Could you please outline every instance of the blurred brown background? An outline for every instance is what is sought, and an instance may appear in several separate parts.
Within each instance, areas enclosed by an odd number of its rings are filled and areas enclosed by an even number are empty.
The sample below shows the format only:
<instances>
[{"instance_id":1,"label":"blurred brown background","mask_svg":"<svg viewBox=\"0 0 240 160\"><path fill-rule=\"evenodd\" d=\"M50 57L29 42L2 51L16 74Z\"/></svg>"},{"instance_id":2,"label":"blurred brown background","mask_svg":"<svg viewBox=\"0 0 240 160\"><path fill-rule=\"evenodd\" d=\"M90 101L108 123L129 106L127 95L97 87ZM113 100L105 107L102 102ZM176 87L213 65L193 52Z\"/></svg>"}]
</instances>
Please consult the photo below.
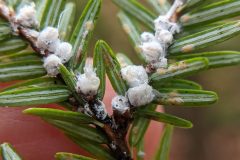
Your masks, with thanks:
<instances>
[{"instance_id":1,"label":"blurred brown background","mask_svg":"<svg viewBox=\"0 0 240 160\"><path fill-rule=\"evenodd\" d=\"M190 120L194 123L194 128L189 130L179 129L175 129L175 131L172 143L171 160L240 160L240 105L239 107L240 99L240 66L221 68L203 72L195 76L189 78L196 81L202 85L204 89L217 92L219 96L219 102L208 107L198 108L185 108L171 107L165 108L166 112L171 113ZM97 25L92 43L93 45L96 40L101 39L107 41L116 52L122 52L127 54L131 57L133 61L137 63L134 51L130 44L128 39L121 27L116 16L118 10L116 6L114 6L111 0L103 0L103 6L100 18ZM240 36L218 45L210 48L207 50L233 50L240 51L239 40L240 42ZM79 2L82 7L85 1Z\"/></svg>"}]
</instances>

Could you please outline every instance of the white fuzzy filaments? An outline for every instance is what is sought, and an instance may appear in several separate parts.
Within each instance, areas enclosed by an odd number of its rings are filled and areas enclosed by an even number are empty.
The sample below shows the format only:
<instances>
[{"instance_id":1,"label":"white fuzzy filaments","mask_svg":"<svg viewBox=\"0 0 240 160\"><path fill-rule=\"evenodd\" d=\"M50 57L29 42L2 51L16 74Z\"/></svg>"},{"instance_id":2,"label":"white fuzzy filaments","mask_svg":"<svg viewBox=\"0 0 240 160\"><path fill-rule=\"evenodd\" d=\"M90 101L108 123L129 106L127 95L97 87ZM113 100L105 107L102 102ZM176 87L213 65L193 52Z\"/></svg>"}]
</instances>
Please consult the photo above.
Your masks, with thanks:
<instances>
[{"instance_id":1,"label":"white fuzzy filaments","mask_svg":"<svg viewBox=\"0 0 240 160\"><path fill-rule=\"evenodd\" d=\"M59 73L58 69L58 65L61 64L67 63L72 56L72 46L70 43L66 42L61 42L61 40L59 38L59 33L57 28L51 27L46 27L46 28L42 30L39 34L37 38L37 42L36 43L37 47L41 50L41 54L45 55L49 55L44 59L44 66L47 71L48 75L53 77L57 75ZM54 60L51 61L47 60L51 57L55 57ZM56 66L53 65L58 63L57 62L61 62ZM51 67L48 66L54 66L55 70ZM54 64L50 64L48 63L53 63L54 61Z\"/></svg>"},{"instance_id":2,"label":"white fuzzy filaments","mask_svg":"<svg viewBox=\"0 0 240 160\"><path fill-rule=\"evenodd\" d=\"M122 78L126 81L129 87L134 87L144 83L148 83L148 76L146 72L144 67L143 66L129 65L127 66L122 68L121 71Z\"/></svg>"},{"instance_id":3,"label":"white fuzzy filaments","mask_svg":"<svg viewBox=\"0 0 240 160\"><path fill-rule=\"evenodd\" d=\"M52 53L56 51L56 49L60 42L59 37L59 33L57 28L51 27L47 27L41 31L37 39L37 40L36 44L39 49L40 49L42 54L45 55L47 51Z\"/></svg>"},{"instance_id":4,"label":"white fuzzy filaments","mask_svg":"<svg viewBox=\"0 0 240 160\"><path fill-rule=\"evenodd\" d=\"M100 80L99 77L97 77L96 73L92 66L93 65L87 64L86 65L84 68L84 72L83 74L79 74L77 77L76 91L79 93L81 93L87 96L92 96L96 95L100 84Z\"/></svg>"},{"instance_id":5,"label":"white fuzzy filaments","mask_svg":"<svg viewBox=\"0 0 240 160\"><path fill-rule=\"evenodd\" d=\"M155 33L145 32L141 34L141 44L139 47L141 50L147 62L153 66L153 68L163 68L167 67L168 61L167 63L166 55L167 49L172 43L174 38L173 35L180 32L180 26L176 23L170 21L170 19L174 14L176 11L183 3L181 0L175 0L174 4L172 6L166 15L162 16L160 16L154 21L155 29Z\"/></svg>"},{"instance_id":6,"label":"white fuzzy filaments","mask_svg":"<svg viewBox=\"0 0 240 160\"><path fill-rule=\"evenodd\" d=\"M154 98L153 90L151 86L145 83L143 84L142 84L136 87L130 88L127 92L127 94L130 104L136 107L146 105L150 103L151 103Z\"/></svg>"},{"instance_id":7,"label":"white fuzzy filaments","mask_svg":"<svg viewBox=\"0 0 240 160\"><path fill-rule=\"evenodd\" d=\"M35 4L33 3L28 4L30 5L25 5L19 9L19 10L16 16L15 17L16 22L20 24L25 27L38 27L39 24L37 19L36 17L36 13Z\"/></svg>"},{"instance_id":8,"label":"white fuzzy filaments","mask_svg":"<svg viewBox=\"0 0 240 160\"><path fill-rule=\"evenodd\" d=\"M148 85L148 76L145 69L141 66L131 65L129 65L121 69L121 73L122 77L127 83L130 88L128 90L126 95L130 104L135 107L142 106L151 103L154 97L152 86Z\"/></svg>"},{"instance_id":9,"label":"white fuzzy filaments","mask_svg":"<svg viewBox=\"0 0 240 160\"><path fill-rule=\"evenodd\" d=\"M39 32L35 30L34 30L30 28L37 27L38 27L39 23L37 20L36 15L36 11L34 2L29 4L24 6L20 8L14 19L18 24L24 27L29 28L28 32L29 36L30 36L36 39L36 47L40 50L41 54L45 56L43 61L45 61L43 65L47 72L49 76L54 77L59 73L58 68L59 64L62 64L67 63L72 56L72 46L70 43L66 42L62 42L59 38L59 32L57 28L51 27L47 27L41 31Z\"/></svg>"}]
</instances>

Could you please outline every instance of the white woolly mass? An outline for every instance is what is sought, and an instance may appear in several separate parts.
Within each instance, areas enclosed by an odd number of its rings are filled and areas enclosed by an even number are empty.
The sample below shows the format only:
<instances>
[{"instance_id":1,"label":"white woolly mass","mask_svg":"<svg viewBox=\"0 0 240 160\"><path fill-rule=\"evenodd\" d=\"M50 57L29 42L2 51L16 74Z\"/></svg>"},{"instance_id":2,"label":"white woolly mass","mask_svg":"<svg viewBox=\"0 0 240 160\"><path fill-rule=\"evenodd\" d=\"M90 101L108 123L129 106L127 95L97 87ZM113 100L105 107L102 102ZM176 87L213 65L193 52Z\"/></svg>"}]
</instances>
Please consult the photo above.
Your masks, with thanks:
<instances>
[{"instance_id":1,"label":"white woolly mass","mask_svg":"<svg viewBox=\"0 0 240 160\"><path fill-rule=\"evenodd\" d=\"M155 35L157 39L159 42L160 43L167 44L165 45L170 45L173 41L173 34L167 30L159 30L155 32Z\"/></svg>"},{"instance_id":2,"label":"white woolly mass","mask_svg":"<svg viewBox=\"0 0 240 160\"><path fill-rule=\"evenodd\" d=\"M58 68L59 64L61 64L61 62L60 58L53 54L50 55L44 59L44 63L43 65L47 72L49 76L54 77L59 73Z\"/></svg>"},{"instance_id":3,"label":"white woolly mass","mask_svg":"<svg viewBox=\"0 0 240 160\"><path fill-rule=\"evenodd\" d=\"M85 95L96 95L100 84L100 80L97 76L92 66L90 65L88 65L84 67L84 74L81 74L77 76L77 80L76 89L78 93L83 93Z\"/></svg>"},{"instance_id":4,"label":"white woolly mass","mask_svg":"<svg viewBox=\"0 0 240 160\"><path fill-rule=\"evenodd\" d=\"M128 99L126 97L118 95L119 96L116 96L113 98L111 103L113 110L115 110L122 114L124 114L128 109L129 111L130 106L129 105Z\"/></svg>"},{"instance_id":5,"label":"white woolly mass","mask_svg":"<svg viewBox=\"0 0 240 160\"><path fill-rule=\"evenodd\" d=\"M159 16L158 18L154 20L155 30L155 31L158 30L169 30L171 27L171 23L167 17L165 16Z\"/></svg>"},{"instance_id":6,"label":"white woolly mass","mask_svg":"<svg viewBox=\"0 0 240 160\"><path fill-rule=\"evenodd\" d=\"M16 21L22 25L22 26L27 27L37 27L38 25L38 21L36 17L36 13L35 4L33 3L29 4L31 5L26 5L19 9L19 11L16 16Z\"/></svg>"},{"instance_id":7,"label":"white woolly mass","mask_svg":"<svg viewBox=\"0 0 240 160\"><path fill-rule=\"evenodd\" d=\"M145 57L146 61L150 63L150 62L154 62L158 60L160 56L166 54L163 52L165 52L162 46L159 42L155 41L150 41L152 42L145 42L143 43L139 46L142 52Z\"/></svg>"},{"instance_id":8,"label":"white woolly mass","mask_svg":"<svg viewBox=\"0 0 240 160\"><path fill-rule=\"evenodd\" d=\"M147 62L151 64L151 66L155 68L166 67L168 62L166 58L166 51L168 47L172 44L174 39L173 35L180 32L180 26L176 23L170 21L171 17L174 15L177 10L183 3L181 0L175 0L174 3L166 15L160 16L156 19L154 21L155 28L155 32L154 35L151 33L147 32L143 32L141 35L141 45L139 45L139 47L144 55Z\"/></svg>"},{"instance_id":9,"label":"white woolly mass","mask_svg":"<svg viewBox=\"0 0 240 160\"><path fill-rule=\"evenodd\" d=\"M153 91L152 87L145 83L145 84L140 85L136 87L130 88L127 92L127 94L130 104L136 107L145 105L151 103L154 97Z\"/></svg>"},{"instance_id":10,"label":"white woolly mass","mask_svg":"<svg viewBox=\"0 0 240 160\"><path fill-rule=\"evenodd\" d=\"M38 37L40 33L39 32L35 30L29 29L28 31L28 35L35 38L39 38Z\"/></svg>"},{"instance_id":11,"label":"white woolly mass","mask_svg":"<svg viewBox=\"0 0 240 160\"><path fill-rule=\"evenodd\" d=\"M97 101L99 102L95 103L94 102L93 109L95 113L95 115L98 119L103 120L107 117L107 111L105 105L102 101Z\"/></svg>"},{"instance_id":12,"label":"white woolly mass","mask_svg":"<svg viewBox=\"0 0 240 160\"><path fill-rule=\"evenodd\" d=\"M121 73L122 77L127 83L129 87L134 87L144 83L148 83L148 76L146 71L144 67L143 66L129 65L121 69Z\"/></svg>"},{"instance_id":13,"label":"white woolly mass","mask_svg":"<svg viewBox=\"0 0 240 160\"><path fill-rule=\"evenodd\" d=\"M63 64L64 63L65 63L69 61L69 60L72 56L72 45L70 43L64 42L62 42L58 44L56 50L54 54L60 58Z\"/></svg>"},{"instance_id":14,"label":"white woolly mass","mask_svg":"<svg viewBox=\"0 0 240 160\"><path fill-rule=\"evenodd\" d=\"M41 31L39 35L36 43L37 47L43 50L48 50L50 52L55 52L56 49L60 42L59 37L59 33L57 28L49 27L45 28L45 29Z\"/></svg>"},{"instance_id":15,"label":"white woolly mass","mask_svg":"<svg viewBox=\"0 0 240 160\"><path fill-rule=\"evenodd\" d=\"M156 39L154 35L155 34L153 34L149 32L143 32L140 37L141 37L141 41L143 42L147 42L154 41Z\"/></svg>"}]
</instances>

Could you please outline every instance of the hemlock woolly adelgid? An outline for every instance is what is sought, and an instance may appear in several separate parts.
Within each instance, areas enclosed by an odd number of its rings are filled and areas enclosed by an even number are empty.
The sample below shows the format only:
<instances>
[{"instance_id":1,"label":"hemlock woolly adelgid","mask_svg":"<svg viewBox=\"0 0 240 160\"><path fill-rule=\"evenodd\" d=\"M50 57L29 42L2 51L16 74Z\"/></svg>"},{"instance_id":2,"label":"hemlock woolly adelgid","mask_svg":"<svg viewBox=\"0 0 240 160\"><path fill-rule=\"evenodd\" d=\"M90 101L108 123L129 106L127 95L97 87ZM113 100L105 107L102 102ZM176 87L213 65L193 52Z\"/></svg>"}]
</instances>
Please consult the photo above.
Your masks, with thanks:
<instances>
[{"instance_id":1,"label":"hemlock woolly adelgid","mask_svg":"<svg viewBox=\"0 0 240 160\"><path fill-rule=\"evenodd\" d=\"M58 68L59 64L61 64L61 62L60 58L53 54L50 55L44 59L44 63L43 65L47 72L49 76L54 77L59 73Z\"/></svg>"},{"instance_id":2,"label":"hemlock woolly adelgid","mask_svg":"<svg viewBox=\"0 0 240 160\"><path fill-rule=\"evenodd\" d=\"M121 71L122 78L127 82L128 86L133 87L135 87L139 85L144 83L148 83L148 76L146 71L143 66L129 65L127 66L122 68Z\"/></svg>"},{"instance_id":3,"label":"hemlock woolly adelgid","mask_svg":"<svg viewBox=\"0 0 240 160\"><path fill-rule=\"evenodd\" d=\"M126 111L130 109L130 106L127 98L123 96L117 95L119 96L115 96L112 100L111 104L113 109L114 110L120 113L120 114L124 114Z\"/></svg>"},{"instance_id":4,"label":"hemlock woolly adelgid","mask_svg":"<svg viewBox=\"0 0 240 160\"><path fill-rule=\"evenodd\" d=\"M154 97L154 95L152 87L145 83L143 84L142 84L136 87L130 88L127 92L127 96L129 100L130 104L136 107L145 105L151 103Z\"/></svg>"},{"instance_id":5,"label":"hemlock woolly adelgid","mask_svg":"<svg viewBox=\"0 0 240 160\"><path fill-rule=\"evenodd\" d=\"M36 17L36 13L35 4L33 3L28 4L30 5L25 5L19 9L19 11L16 16L16 18L15 16L17 22L21 24L22 26L27 27L37 27L39 24Z\"/></svg>"},{"instance_id":6,"label":"hemlock woolly adelgid","mask_svg":"<svg viewBox=\"0 0 240 160\"><path fill-rule=\"evenodd\" d=\"M57 28L49 27L47 27L39 33L32 31L33 36L35 35L37 36L37 40L36 44L39 49L41 50L42 54L46 54L45 51L49 51L46 53L50 52L50 56L49 56L43 61L47 61L48 62L46 65L44 62L44 67L45 67L48 73L48 75L52 76L56 76L59 73L57 68L54 68L54 59L58 64L60 59L60 63L66 63L71 58L72 54L72 46L70 43L66 42L61 42L59 38L59 33ZM49 63L48 61L48 59L52 59L51 60ZM53 64L50 64L51 61Z\"/></svg>"},{"instance_id":7,"label":"hemlock woolly adelgid","mask_svg":"<svg viewBox=\"0 0 240 160\"><path fill-rule=\"evenodd\" d=\"M173 41L173 35L170 31L166 30L157 30L155 33L156 39L161 43L166 44L164 45L169 46Z\"/></svg>"},{"instance_id":8,"label":"hemlock woolly adelgid","mask_svg":"<svg viewBox=\"0 0 240 160\"><path fill-rule=\"evenodd\" d=\"M51 27L47 27L41 31L37 39L36 46L37 44L37 47L44 51L47 50L50 52L55 52L55 51L57 47L60 42L59 37L59 33L57 28Z\"/></svg>"},{"instance_id":9,"label":"hemlock woolly adelgid","mask_svg":"<svg viewBox=\"0 0 240 160\"><path fill-rule=\"evenodd\" d=\"M159 57L164 54L164 50L162 46L159 42L155 41L148 41L150 42L145 42L140 45L139 47L141 50L143 54L144 55L147 62L150 63L158 61Z\"/></svg>"},{"instance_id":10,"label":"hemlock woolly adelgid","mask_svg":"<svg viewBox=\"0 0 240 160\"><path fill-rule=\"evenodd\" d=\"M143 32L141 36L141 45L139 45L140 50L141 49L146 61L151 64L154 68L163 68L167 67L166 51L168 47L172 44L173 40L173 35L180 32L180 28L178 24L173 22L170 22L171 17L173 16L176 11L178 7L179 7L184 3L180 0L175 0L174 4L172 6L166 15L162 16L160 16L155 20L154 21L155 28L155 32L154 34L147 32Z\"/></svg>"},{"instance_id":11,"label":"hemlock woolly adelgid","mask_svg":"<svg viewBox=\"0 0 240 160\"><path fill-rule=\"evenodd\" d=\"M93 65L87 64L84 68L84 74L81 74L77 76L76 92L77 91L79 93L83 93L85 95L89 95L93 96L96 95L100 84L100 80L97 76L92 66Z\"/></svg>"},{"instance_id":12,"label":"hemlock woolly adelgid","mask_svg":"<svg viewBox=\"0 0 240 160\"><path fill-rule=\"evenodd\" d=\"M62 63L66 63L72 56L72 45L70 43L66 42L62 42L58 44L56 50L54 54L60 58L62 62Z\"/></svg>"},{"instance_id":13,"label":"hemlock woolly adelgid","mask_svg":"<svg viewBox=\"0 0 240 160\"><path fill-rule=\"evenodd\" d=\"M155 36L151 33L149 32L143 32L140 37L141 37L141 41L144 42L148 42L156 40Z\"/></svg>"},{"instance_id":14,"label":"hemlock woolly adelgid","mask_svg":"<svg viewBox=\"0 0 240 160\"><path fill-rule=\"evenodd\" d=\"M48 26L40 32L40 33L35 30L29 29L28 31L29 36L36 38L36 47L42 52L40 53L46 55L50 54L50 56L46 57L44 60L44 66L50 76L56 76L58 73L57 68L56 66L60 63L66 63L71 58L72 50L72 45L69 43L65 42L61 42L59 38L59 33L58 28L56 28ZM25 27L35 27L39 24L38 23L36 16L35 4L31 3L20 8L18 13L17 14L14 18L16 22Z\"/></svg>"}]
</instances>

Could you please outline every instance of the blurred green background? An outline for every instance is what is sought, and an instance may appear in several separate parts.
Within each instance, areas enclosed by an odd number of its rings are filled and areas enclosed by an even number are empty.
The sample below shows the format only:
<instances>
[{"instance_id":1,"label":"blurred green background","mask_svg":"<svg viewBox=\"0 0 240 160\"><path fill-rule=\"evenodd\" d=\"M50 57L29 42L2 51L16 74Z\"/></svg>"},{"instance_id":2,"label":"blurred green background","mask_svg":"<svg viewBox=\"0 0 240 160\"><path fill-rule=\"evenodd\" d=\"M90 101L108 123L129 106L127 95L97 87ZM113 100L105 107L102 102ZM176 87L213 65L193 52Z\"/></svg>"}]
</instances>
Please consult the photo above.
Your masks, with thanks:
<instances>
[{"instance_id":1,"label":"blurred green background","mask_svg":"<svg viewBox=\"0 0 240 160\"><path fill-rule=\"evenodd\" d=\"M165 107L166 112L171 113L190 120L194 123L194 128L189 130L179 129L175 129L174 135L172 141L171 160L236 160L240 159L240 105L239 107L240 99L240 66L233 67L229 67L211 70L203 72L193 77L190 77L190 79L202 84L203 88L217 92L219 96L219 101L215 104L207 107L199 108L191 108ZM103 39L108 42L115 52L120 52L128 54L134 62L138 63L133 49L129 42L130 42L121 27L116 16L118 9L110 0L103 0L103 5L100 18L96 27L91 48L93 48L93 44L99 39ZM240 51L240 36L216 46L208 48L208 50L233 50ZM79 5L84 7L84 3L88 0L82 1L79 0ZM81 10L77 13L81 15ZM92 50L88 53L91 54Z\"/></svg>"}]
</instances>

